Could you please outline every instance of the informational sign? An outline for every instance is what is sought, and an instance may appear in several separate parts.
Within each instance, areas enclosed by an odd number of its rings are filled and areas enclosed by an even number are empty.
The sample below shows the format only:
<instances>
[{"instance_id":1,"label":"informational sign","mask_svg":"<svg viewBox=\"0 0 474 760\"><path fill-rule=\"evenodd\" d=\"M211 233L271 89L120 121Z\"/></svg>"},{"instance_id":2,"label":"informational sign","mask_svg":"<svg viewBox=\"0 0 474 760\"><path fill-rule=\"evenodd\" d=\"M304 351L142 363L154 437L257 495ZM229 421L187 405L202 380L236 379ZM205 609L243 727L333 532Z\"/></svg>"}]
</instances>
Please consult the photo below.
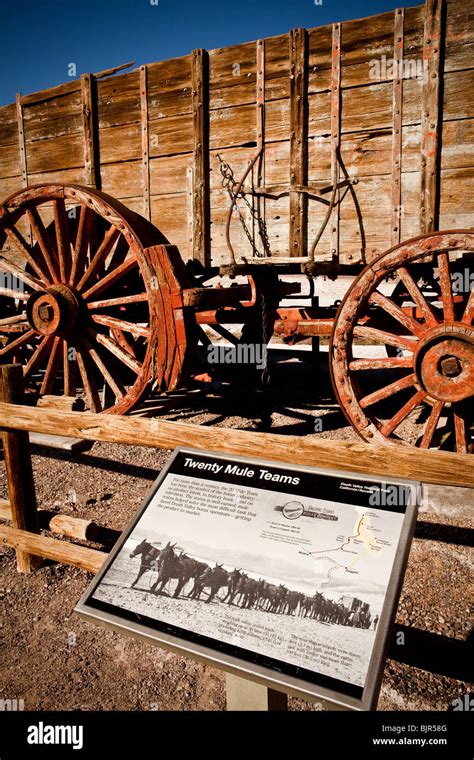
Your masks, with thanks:
<instances>
[{"instance_id":1,"label":"informational sign","mask_svg":"<svg viewBox=\"0 0 474 760\"><path fill-rule=\"evenodd\" d=\"M80 614L270 686L304 696L319 697L352 709L371 709L376 705L388 633L394 616L415 523L418 486L414 481L396 481L319 469L179 448L152 488L138 512L76 609Z\"/></svg>"}]
</instances>

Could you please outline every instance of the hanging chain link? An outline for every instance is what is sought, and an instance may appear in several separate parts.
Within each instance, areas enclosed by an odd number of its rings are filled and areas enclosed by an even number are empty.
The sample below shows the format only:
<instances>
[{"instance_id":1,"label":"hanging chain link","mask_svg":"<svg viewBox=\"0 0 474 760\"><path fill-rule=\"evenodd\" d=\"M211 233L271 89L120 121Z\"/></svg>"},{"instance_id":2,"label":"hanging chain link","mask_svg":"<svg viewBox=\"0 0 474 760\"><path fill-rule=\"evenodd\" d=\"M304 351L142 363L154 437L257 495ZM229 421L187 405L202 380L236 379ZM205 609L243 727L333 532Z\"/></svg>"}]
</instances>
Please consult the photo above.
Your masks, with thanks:
<instances>
[{"instance_id":1,"label":"hanging chain link","mask_svg":"<svg viewBox=\"0 0 474 760\"><path fill-rule=\"evenodd\" d=\"M233 171L229 164L218 154L219 168L222 178L222 187L227 190L230 198L233 203L238 215L239 220L250 245L254 256L258 258L263 258L269 255L269 241L267 227L259 212L259 205L254 207L247 197L248 193L242 188L238 194L235 188L239 185L234 176ZM263 254L256 246L254 237L248 227L237 201L242 200L250 213L252 224L257 223L264 250Z\"/></svg>"},{"instance_id":2,"label":"hanging chain link","mask_svg":"<svg viewBox=\"0 0 474 760\"><path fill-rule=\"evenodd\" d=\"M266 289L262 289L261 294L261 308L262 330L262 346L265 353L265 365L262 371L260 379L262 385L267 385L270 381L270 374L268 368L268 351L267 347L268 341L267 309L265 290Z\"/></svg>"}]
</instances>

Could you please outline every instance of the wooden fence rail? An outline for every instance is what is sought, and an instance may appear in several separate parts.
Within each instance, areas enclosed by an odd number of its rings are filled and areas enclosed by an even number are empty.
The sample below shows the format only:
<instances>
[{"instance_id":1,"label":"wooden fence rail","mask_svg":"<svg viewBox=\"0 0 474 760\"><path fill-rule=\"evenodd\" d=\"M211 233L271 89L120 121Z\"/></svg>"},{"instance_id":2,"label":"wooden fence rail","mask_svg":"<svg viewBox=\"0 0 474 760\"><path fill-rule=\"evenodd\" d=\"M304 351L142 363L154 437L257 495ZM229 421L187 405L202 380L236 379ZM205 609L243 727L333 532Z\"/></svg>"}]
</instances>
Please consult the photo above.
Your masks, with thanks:
<instances>
[{"instance_id":1,"label":"wooden fence rail","mask_svg":"<svg viewBox=\"0 0 474 760\"><path fill-rule=\"evenodd\" d=\"M46 433L60 430L62 435L90 440L169 449L184 446L252 457L263 455L268 459L311 466L323 466L329 468L389 477L409 478L427 483L474 488L474 472L471 455L426 451L396 444L381 445L342 441L310 440L306 438L201 426L135 417L123 417L85 412L69 412L0 403L0 429Z\"/></svg>"}]
</instances>

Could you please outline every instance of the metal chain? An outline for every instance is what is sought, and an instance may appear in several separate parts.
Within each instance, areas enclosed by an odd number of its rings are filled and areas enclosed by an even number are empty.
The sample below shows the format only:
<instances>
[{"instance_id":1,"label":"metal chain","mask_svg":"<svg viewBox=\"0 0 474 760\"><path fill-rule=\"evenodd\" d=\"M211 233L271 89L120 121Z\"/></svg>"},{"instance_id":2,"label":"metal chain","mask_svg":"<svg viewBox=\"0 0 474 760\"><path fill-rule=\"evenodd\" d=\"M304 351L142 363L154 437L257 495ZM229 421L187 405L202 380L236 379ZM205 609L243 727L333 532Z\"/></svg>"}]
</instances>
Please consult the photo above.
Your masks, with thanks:
<instances>
[{"instance_id":1,"label":"metal chain","mask_svg":"<svg viewBox=\"0 0 474 760\"><path fill-rule=\"evenodd\" d=\"M262 371L260 380L262 385L268 385L270 381L270 374L268 368L268 357L267 344L268 340L267 319L267 313L265 291L263 288L261 294L261 308L262 330L262 344L265 348L265 366Z\"/></svg>"},{"instance_id":2,"label":"metal chain","mask_svg":"<svg viewBox=\"0 0 474 760\"><path fill-rule=\"evenodd\" d=\"M266 225L258 212L258 206L256 210L248 199L245 190L241 189L240 193L236 193L235 189L238 184L234 176L233 171L229 164L221 158L218 153L219 167L222 178L222 187L227 190L229 196L233 202L238 214L239 220L253 252L253 255L258 258L264 258L266 254L259 251L257 247L253 236L248 228L245 220L237 202L238 197L242 200L250 213L253 222L257 222L260 234L264 247L264 251L269 251L269 239Z\"/></svg>"}]
</instances>

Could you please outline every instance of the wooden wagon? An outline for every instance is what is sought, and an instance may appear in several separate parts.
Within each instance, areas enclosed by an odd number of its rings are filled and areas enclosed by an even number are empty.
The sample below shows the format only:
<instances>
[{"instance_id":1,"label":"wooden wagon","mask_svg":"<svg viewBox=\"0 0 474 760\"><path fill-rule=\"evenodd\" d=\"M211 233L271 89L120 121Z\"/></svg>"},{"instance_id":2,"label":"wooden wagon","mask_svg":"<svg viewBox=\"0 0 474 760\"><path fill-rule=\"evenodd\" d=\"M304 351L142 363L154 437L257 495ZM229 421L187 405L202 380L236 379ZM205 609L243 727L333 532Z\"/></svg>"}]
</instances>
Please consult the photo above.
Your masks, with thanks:
<instances>
[{"instance_id":1,"label":"wooden wagon","mask_svg":"<svg viewBox=\"0 0 474 760\"><path fill-rule=\"evenodd\" d=\"M30 394L83 395L92 411L126 413L151 383L163 391L185 385L190 377L213 375L197 347L210 344L210 329L244 345L266 345L274 334L290 343L329 336L329 361L335 393L346 416L362 438L469 452L471 446L474 376L473 285L474 221L474 13L469 0L427 0L425 5L312 29L295 29L287 34L147 65L125 73L114 70L81 77L54 88L23 97L0 109L0 224L1 360L21 362ZM342 275L352 278L342 302L317 303L314 286L324 278L329 285Z\"/></svg>"}]
</instances>

